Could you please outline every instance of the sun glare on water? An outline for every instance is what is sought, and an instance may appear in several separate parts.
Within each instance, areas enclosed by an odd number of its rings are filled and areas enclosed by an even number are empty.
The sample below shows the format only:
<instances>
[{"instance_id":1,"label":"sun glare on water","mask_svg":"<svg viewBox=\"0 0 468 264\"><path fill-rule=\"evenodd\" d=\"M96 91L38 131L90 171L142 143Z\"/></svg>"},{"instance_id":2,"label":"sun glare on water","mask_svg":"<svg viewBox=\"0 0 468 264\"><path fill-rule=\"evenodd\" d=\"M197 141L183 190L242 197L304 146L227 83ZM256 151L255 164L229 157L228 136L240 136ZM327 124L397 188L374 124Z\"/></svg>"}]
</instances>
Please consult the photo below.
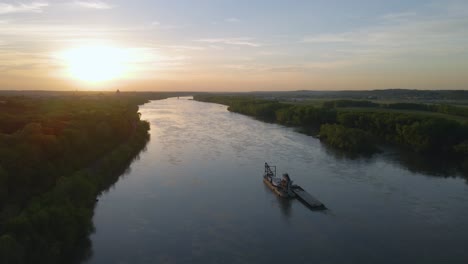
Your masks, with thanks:
<instances>
[{"instance_id":1,"label":"sun glare on water","mask_svg":"<svg viewBox=\"0 0 468 264\"><path fill-rule=\"evenodd\" d=\"M124 77L129 70L131 58L131 54L126 50L121 48L106 46L92 45L94 46L84 46L71 49L63 52L61 56L66 65L69 76L75 79L90 83L97 83L109 81Z\"/></svg>"}]
</instances>

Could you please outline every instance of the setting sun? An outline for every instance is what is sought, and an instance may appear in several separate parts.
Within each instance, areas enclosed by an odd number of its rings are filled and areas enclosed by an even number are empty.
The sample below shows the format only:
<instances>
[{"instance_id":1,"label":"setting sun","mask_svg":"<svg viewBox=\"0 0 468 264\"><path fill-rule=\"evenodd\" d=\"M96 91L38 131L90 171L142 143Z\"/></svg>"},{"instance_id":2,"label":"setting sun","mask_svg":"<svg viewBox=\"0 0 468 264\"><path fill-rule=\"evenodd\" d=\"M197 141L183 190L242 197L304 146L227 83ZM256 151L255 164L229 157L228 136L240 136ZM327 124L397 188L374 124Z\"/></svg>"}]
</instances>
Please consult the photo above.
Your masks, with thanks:
<instances>
[{"instance_id":1,"label":"setting sun","mask_svg":"<svg viewBox=\"0 0 468 264\"><path fill-rule=\"evenodd\" d=\"M103 82L123 77L129 70L130 56L129 52L124 49L108 46L84 46L71 49L63 52L62 57L66 65L68 73L71 77L79 80L92 83Z\"/></svg>"}]
</instances>

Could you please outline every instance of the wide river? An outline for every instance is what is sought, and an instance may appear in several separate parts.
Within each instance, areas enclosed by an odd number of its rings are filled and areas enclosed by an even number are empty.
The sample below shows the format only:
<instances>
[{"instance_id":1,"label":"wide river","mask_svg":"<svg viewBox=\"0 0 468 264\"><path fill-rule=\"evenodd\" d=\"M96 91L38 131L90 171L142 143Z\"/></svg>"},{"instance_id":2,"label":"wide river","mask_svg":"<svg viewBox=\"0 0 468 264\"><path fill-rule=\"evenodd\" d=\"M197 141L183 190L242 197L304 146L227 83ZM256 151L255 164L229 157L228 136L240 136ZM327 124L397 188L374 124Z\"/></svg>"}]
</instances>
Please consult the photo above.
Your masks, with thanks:
<instances>
[{"instance_id":1,"label":"wide river","mask_svg":"<svg viewBox=\"0 0 468 264\"><path fill-rule=\"evenodd\" d=\"M344 263L468 263L468 185L465 179L436 168L401 161L397 153L387 151L369 158L349 158L329 150L318 140L282 126L261 122L245 116L228 112L226 106L172 98L144 104L140 109L143 118L151 123L151 139L146 149L112 188L101 195L95 211L94 220L96 231L91 237L93 256L85 263ZM325 211L312 211L297 200L282 200L263 184L262 175L265 161L277 166L279 173L288 172L293 180L324 203L329 209Z\"/></svg>"}]
</instances>

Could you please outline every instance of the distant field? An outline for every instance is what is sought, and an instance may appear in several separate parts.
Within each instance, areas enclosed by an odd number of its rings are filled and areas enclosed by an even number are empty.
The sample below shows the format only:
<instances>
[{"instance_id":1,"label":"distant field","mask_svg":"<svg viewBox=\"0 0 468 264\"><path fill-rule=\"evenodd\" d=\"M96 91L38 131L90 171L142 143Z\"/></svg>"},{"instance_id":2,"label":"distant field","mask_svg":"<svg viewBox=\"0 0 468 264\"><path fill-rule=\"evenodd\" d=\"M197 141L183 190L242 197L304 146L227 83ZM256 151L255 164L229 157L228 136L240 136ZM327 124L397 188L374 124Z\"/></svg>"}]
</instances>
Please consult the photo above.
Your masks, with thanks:
<instances>
[{"instance_id":1,"label":"distant field","mask_svg":"<svg viewBox=\"0 0 468 264\"><path fill-rule=\"evenodd\" d=\"M411 103L434 104L444 104L451 105L459 107L466 107L468 110L468 100L461 100L457 101L449 100L440 100L422 101L400 100L392 99L394 100L385 100L366 100L374 103L381 104L407 103ZM349 100L349 98L322 98L292 99L277 98L280 102L292 104L311 105L317 106L321 106L325 102L329 101L342 100ZM354 99L350 100L355 100L359 101L360 100Z\"/></svg>"},{"instance_id":2,"label":"distant field","mask_svg":"<svg viewBox=\"0 0 468 264\"><path fill-rule=\"evenodd\" d=\"M415 103L407 100L360 100L338 99L323 98L311 99L296 99L278 100L282 103L293 105L321 107L328 102L333 102L342 100L356 102L372 102L381 106L345 106L347 107L337 106L333 107L340 112L382 112L399 113L410 114L425 117L431 117L444 118L460 122L468 122L468 117L466 116L444 113L434 111L424 110L396 109L385 107L389 105L403 103L427 105L438 105L440 104L454 106L462 109L466 109L465 113L468 113L468 101L457 101L456 104L451 104L446 102L442 103L429 103L423 104L419 102Z\"/></svg>"}]
</instances>

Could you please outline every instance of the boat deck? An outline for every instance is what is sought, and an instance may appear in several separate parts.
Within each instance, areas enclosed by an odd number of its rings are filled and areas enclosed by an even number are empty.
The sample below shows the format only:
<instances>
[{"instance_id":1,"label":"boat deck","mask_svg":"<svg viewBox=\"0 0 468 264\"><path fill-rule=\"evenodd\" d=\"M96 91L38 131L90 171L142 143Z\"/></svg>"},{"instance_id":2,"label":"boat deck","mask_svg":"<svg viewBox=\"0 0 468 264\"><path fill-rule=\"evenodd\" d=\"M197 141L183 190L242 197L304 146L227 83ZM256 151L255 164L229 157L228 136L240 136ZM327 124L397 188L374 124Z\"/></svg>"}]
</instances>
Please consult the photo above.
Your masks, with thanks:
<instances>
[{"instance_id":1,"label":"boat deck","mask_svg":"<svg viewBox=\"0 0 468 264\"><path fill-rule=\"evenodd\" d=\"M325 207L323 203L322 203L314 197L307 192L301 188L296 188L292 191L297 195L298 200L299 199L308 206L313 209L325 209Z\"/></svg>"}]
</instances>

